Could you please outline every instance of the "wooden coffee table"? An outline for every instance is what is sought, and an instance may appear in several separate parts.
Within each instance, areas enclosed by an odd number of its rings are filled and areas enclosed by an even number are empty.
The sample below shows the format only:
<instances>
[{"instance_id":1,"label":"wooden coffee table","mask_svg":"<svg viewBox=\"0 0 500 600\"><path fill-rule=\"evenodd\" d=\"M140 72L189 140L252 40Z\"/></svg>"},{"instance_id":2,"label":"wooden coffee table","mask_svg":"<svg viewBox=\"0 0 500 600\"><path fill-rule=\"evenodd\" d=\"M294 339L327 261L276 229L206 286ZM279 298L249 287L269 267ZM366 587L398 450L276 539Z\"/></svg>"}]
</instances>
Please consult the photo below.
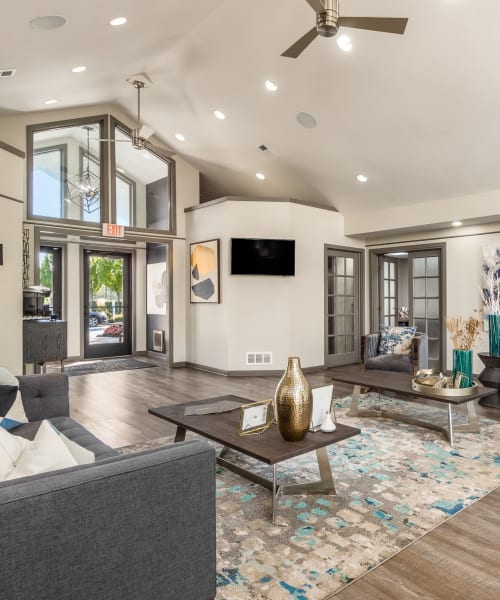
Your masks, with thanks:
<instances>
[{"instance_id":1,"label":"wooden coffee table","mask_svg":"<svg viewBox=\"0 0 500 600\"><path fill-rule=\"evenodd\" d=\"M424 427L441 432L453 448L453 431L468 432L480 432L480 425L474 404L474 400L496 393L496 389L478 386L473 394L466 396L447 396L439 397L431 393L419 392L412 389L412 375L403 373L371 369L366 369L359 364L340 367L335 367L328 370L328 374L333 380L354 385L351 403L347 416L364 416L389 418L410 424ZM447 404L448 412L448 427L444 427L429 421L413 418L383 409L359 409L358 404L362 387L396 392L402 395L397 398L403 400L421 398ZM466 406L469 422L464 424L453 425L452 406L462 405Z\"/></svg>"},{"instance_id":2,"label":"wooden coffee table","mask_svg":"<svg viewBox=\"0 0 500 600\"><path fill-rule=\"evenodd\" d=\"M149 413L177 425L175 442L183 441L187 431L191 431L216 442L224 446L216 459L219 464L272 491L272 523L275 519L276 503L279 494L336 494L333 476L326 447L361 433L360 429L336 423L336 432L329 433L317 432L308 432L303 440L296 442L284 441L275 423L262 434L241 436L238 434L240 413L239 409L228 412L215 414L186 416L184 413L187 406L200 406L224 400L236 401L244 405L253 401L241 397L229 395L209 399L149 409ZM318 481L289 485L277 484L277 464L312 451L316 451L320 477ZM229 448L273 466L273 478L270 480L232 463L225 458Z\"/></svg>"}]
</instances>

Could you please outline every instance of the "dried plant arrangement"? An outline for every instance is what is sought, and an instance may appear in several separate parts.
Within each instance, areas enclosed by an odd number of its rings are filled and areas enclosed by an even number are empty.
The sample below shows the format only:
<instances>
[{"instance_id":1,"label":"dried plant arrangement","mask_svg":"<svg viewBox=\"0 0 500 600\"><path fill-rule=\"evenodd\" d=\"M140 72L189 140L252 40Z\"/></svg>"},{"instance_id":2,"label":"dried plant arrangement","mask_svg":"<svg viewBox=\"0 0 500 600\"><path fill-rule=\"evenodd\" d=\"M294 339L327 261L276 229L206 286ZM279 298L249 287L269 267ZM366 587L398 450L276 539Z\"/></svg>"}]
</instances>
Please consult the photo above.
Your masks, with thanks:
<instances>
[{"instance_id":1,"label":"dried plant arrangement","mask_svg":"<svg viewBox=\"0 0 500 600\"><path fill-rule=\"evenodd\" d=\"M446 320L446 326L450 334L451 340L455 349L466 350L471 350L475 343L478 339L480 334L481 321L478 316L478 311L474 309L474 313L466 319L462 317L448 317Z\"/></svg>"},{"instance_id":2,"label":"dried plant arrangement","mask_svg":"<svg viewBox=\"0 0 500 600\"><path fill-rule=\"evenodd\" d=\"M480 291L484 307L485 313L493 315L500 315L500 278L499 274L495 268L491 268L483 275L483 287Z\"/></svg>"}]
</instances>

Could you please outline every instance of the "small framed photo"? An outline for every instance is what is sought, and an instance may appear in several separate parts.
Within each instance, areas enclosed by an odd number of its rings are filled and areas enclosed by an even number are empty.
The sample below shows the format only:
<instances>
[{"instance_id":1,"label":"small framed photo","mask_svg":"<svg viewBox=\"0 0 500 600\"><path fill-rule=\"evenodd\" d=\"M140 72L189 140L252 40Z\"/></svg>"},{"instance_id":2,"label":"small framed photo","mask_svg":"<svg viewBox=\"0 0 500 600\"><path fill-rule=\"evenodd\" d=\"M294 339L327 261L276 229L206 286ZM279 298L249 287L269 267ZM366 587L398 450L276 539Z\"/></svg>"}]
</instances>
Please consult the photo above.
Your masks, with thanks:
<instances>
[{"instance_id":1,"label":"small framed photo","mask_svg":"<svg viewBox=\"0 0 500 600\"><path fill-rule=\"evenodd\" d=\"M261 433L270 427L273 417L272 400L264 400L245 405L240 408L240 416L239 435L244 435L256 433Z\"/></svg>"},{"instance_id":2,"label":"small framed photo","mask_svg":"<svg viewBox=\"0 0 500 600\"><path fill-rule=\"evenodd\" d=\"M325 417L326 413L330 413L332 406L333 383L329 385L312 389L313 405L309 431L314 432L319 431Z\"/></svg>"}]
</instances>

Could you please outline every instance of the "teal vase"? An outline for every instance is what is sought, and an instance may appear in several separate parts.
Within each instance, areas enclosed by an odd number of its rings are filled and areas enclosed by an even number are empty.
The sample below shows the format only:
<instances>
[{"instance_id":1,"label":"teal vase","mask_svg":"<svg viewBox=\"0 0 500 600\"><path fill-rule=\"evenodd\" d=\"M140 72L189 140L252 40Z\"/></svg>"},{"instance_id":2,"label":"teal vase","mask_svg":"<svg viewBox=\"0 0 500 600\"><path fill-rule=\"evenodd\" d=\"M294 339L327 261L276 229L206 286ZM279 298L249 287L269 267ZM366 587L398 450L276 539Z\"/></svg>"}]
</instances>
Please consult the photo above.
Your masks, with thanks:
<instances>
[{"instance_id":1,"label":"teal vase","mask_svg":"<svg viewBox=\"0 0 500 600\"><path fill-rule=\"evenodd\" d=\"M454 380L458 372L462 374L462 375L459 387L462 388L471 387L473 384L472 357L472 350L453 349L453 378Z\"/></svg>"},{"instance_id":2,"label":"teal vase","mask_svg":"<svg viewBox=\"0 0 500 600\"><path fill-rule=\"evenodd\" d=\"M490 355L500 356L500 315L490 314L489 317L489 351Z\"/></svg>"}]
</instances>

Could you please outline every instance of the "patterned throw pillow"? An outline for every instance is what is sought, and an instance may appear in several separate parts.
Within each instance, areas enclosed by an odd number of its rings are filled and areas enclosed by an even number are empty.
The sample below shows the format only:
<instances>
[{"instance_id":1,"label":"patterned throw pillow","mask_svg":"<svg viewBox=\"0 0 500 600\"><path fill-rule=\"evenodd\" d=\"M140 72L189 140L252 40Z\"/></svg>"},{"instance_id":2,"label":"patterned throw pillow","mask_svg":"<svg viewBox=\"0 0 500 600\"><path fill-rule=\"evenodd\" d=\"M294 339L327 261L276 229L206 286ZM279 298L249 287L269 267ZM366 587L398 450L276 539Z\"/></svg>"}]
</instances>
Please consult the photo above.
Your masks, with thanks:
<instances>
[{"instance_id":1,"label":"patterned throw pillow","mask_svg":"<svg viewBox=\"0 0 500 600\"><path fill-rule=\"evenodd\" d=\"M8 431L9 431L22 424L28 422L24 409L21 396L21 393L18 389L17 393L16 398L14 402L4 417L0 417L0 427Z\"/></svg>"},{"instance_id":2,"label":"patterned throw pillow","mask_svg":"<svg viewBox=\"0 0 500 600\"><path fill-rule=\"evenodd\" d=\"M398 327L385 325L381 327L379 347L379 354L401 354L406 355L410 354L412 341L415 335L416 327Z\"/></svg>"}]
</instances>

